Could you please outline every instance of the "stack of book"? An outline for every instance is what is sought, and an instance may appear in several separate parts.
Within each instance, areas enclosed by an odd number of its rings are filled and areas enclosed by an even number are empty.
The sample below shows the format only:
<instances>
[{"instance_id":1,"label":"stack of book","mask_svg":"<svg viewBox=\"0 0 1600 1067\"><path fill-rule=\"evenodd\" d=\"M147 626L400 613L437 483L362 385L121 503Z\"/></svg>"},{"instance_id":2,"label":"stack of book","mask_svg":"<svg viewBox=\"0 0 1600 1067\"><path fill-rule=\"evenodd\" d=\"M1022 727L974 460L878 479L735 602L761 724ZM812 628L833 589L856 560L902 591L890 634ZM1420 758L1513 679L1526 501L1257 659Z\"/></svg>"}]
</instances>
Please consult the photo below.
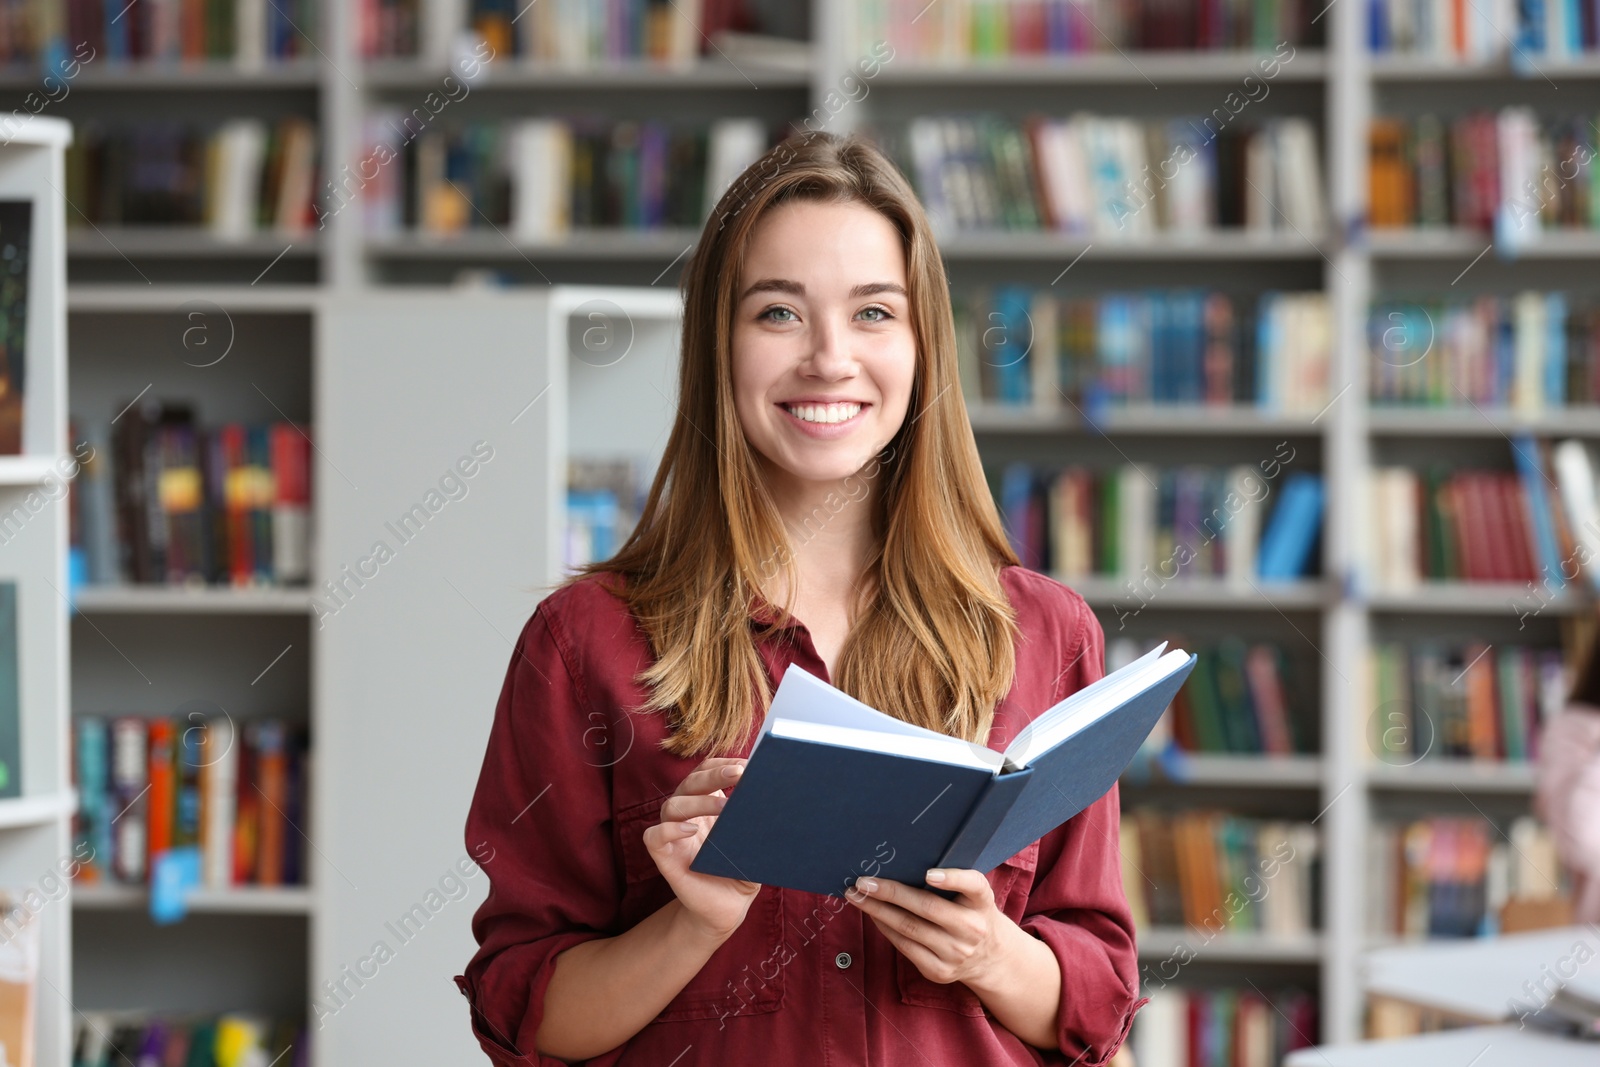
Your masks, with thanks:
<instances>
[{"instance_id":1,"label":"stack of book","mask_svg":"<svg viewBox=\"0 0 1600 1067\"><path fill-rule=\"evenodd\" d=\"M1598 533L1592 515L1595 485L1593 475L1575 477L1556 462L1548 443L1519 434L1510 447L1516 470L1381 467L1370 472L1370 552L1374 582L1380 590L1395 592L1413 589L1422 580L1514 583L1543 594L1560 591L1580 575L1580 562L1591 566L1598 561L1586 552Z\"/></svg>"},{"instance_id":2,"label":"stack of book","mask_svg":"<svg viewBox=\"0 0 1600 1067\"><path fill-rule=\"evenodd\" d=\"M88 584L155 583L186 585L278 586L305 584L310 576L310 442L305 427L293 423L198 425L190 404L142 402L129 406L116 422L113 440L105 443L106 427L91 428L96 453L72 487L71 538L75 575Z\"/></svg>"},{"instance_id":3,"label":"stack of book","mask_svg":"<svg viewBox=\"0 0 1600 1067\"><path fill-rule=\"evenodd\" d=\"M225 715L205 717L193 712L188 719L80 716L74 722L74 767L80 805L75 817L78 855L85 856L78 881L144 884L164 851L186 847L199 849L202 885L217 890L239 885L279 886L307 884L303 845L310 752L305 731L273 718L255 719L238 725Z\"/></svg>"},{"instance_id":4,"label":"stack of book","mask_svg":"<svg viewBox=\"0 0 1600 1067\"><path fill-rule=\"evenodd\" d=\"M1289 472L1277 486L1261 466L1156 468L1137 463L1102 471L1080 467L1041 470L1020 462L986 469L1012 544L1024 566L1051 573L1066 582L1089 577L1122 578L1149 592L1171 581L1222 579L1246 589L1251 579L1288 580L1306 576L1314 570L1323 503L1322 476L1304 471Z\"/></svg>"},{"instance_id":5,"label":"stack of book","mask_svg":"<svg viewBox=\"0 0 1600 1067\"><path fill-rule=\"evenodd\" d=\"M1374 646L1369 653L1372 710L1369 748L1383 762L1405 766L1422 759L1462 758L1523 763L1537 759L1540 724L1559 711L1565 702L1569 681L1559 649L1478 642L1456 643L1421 641L1410 644L1389 642Z\"/></svg>"},{"instance_id":6,"label":"stack of book","mask_svg":"<svg viewBox=\"0 0 1600 1067\"><path fill-rule=\"evenodd\" d=\"M1448 120L1432 113L1409 118L1385 117L1374 119L1369 136L1369 222L1374 227L1459 227L1486 230L1494 226L1510 240L1551 228L1593 228L1600 224L1600 201L1590 193L1597 140L1588 115L1542 122L1530 108L1515 106L1495 112L1471 112Z\"/></svg>"},{"instance_id":7,"label":"stack of book","mask_svg":"<svg viewBox=\"0 0 1600 1067\"><path fill-rule=\"evenodd\" d=\"M955 326L963 388L969 400L1048 409L1075 407L1092 418L1110 406L1145 403L1161 404L1250 405L1273 412L1315 414L1325 403L1332 333L1326 294L1269 292L1252 301L1213 291L1186 290L1109 293L1091 297L1064 297L1046 288L1009 285L976 291L955 303Z\"/></svg>"},{"instance_id":8,"label":"stack of book","mask_svg":"<svg viewBox=\"0 0 1600 1067\"><path fill-rule=\"evenodd\" d=\"M423 0L358 0L355 23L360 54L367 59L409 57L417 55L421 29Z\"/></svg>"},{"instance_id":9,"label":"stack of book","mask_svg":"<svg viewBox=\"0 0 1600 1067\"><path fill-rule=\"evenodd\" d=\"M1193 673L1147 740L1148 749L1159 752L1169 744L1189 753L1223 753L1282 756L1314 752L1316 744L1313 726L1294 711L1305 706L1309 687L1290 670L1284 648L1272 642L1249 643L1230 635L1211 645L1199 645L1175 636L1172 642L1194 650L1197 660ZM1118 636L1107 643L1107 667L1130 661L1145 643Z\"/></svg>"},{"instance_id":10,"label":"stack of book","mask_svg":"<svg viewBox=\"0 0 1600 1067\"><path fill-rule=\"evenodd\" d=\"M1222 989L1188 989L1161 984L1152 985L1147 976L1142 991L1151 1001L1136 1015L1128 1040L1137 1067L1277 1067L1289 1052L1315 1044L1318 1039L1317 997L1301 989L1282 989L1265 996L1258 988Z\"/></svg>"},{"instance_id":11,"label":"stack of book","mask_svg":"<svg viewBox=\"0 0 1600 1067\"><path fill-rule=\"evenodd\" d=\"M720 119L705 125L659 120L609 122L589 119L527 119L505 124L475 123L451 130L419 126L406 112L379 112L369 117L364 130L368 150L378 158L400 156L361 191L368 231L382 235L413 229L438 236L473 228L503 227L515 238L531 241L557 240L577 229L699 227L724 190L770 146L769 132L759 119Z\"/></svg>"},{"instance_id":12,"label":"stack of book","mask_svg":"<svg viewBox=\"0 0 1600 1067\"><path fill-rule=\"evenodd\" d=\"M1247 930L1279 937L1306 935L1320 926L1316 889L1320 847L1316 829L1311 824L1253 818L1225 812L1200 810L1173 812L1142 806L1128 810L1121 825L1121 847L1125 887L1136 924L1139 928L1185 926L1214 936Z\"/></svg>"},{"instance_id":13,"label":"stack of book","mask_svg":"<svg viewBox=\"0 0 1600 1067\"><path fill-rule=\"evenodd\" d=\"M1233 125L1227 109L1218 109L1229 121L1222 123L1210 115L1162 120L1104 117L1081 112L1065 119L1033 118L1023 123L987 113L913 118L901 135L884 135L904 171L912 177L933 226L941 235L1000 230L1050 230L1105 239L1139 239L1162 233L1199 236L1220 228L1237 228L1304 241L1315 240L1324 232L1325 212L1317 134L1308 120L1296 117L1274 118L1260 124Z\"/></svg>"},{"instance_id":14,"label":"stack of book","mask_svg":"<svg viewBox=\"0 0 1600 1067\"><path fill-rule=\"evenodd\" d=\"M855 54L864 54L875 41L888 40L898 56L920 61L957 62L1031 55L1065 55L1126 50L1194 50L1253 49L1269 51L1284 45L1320 44L1324 20L1317 19L1317 6L1304 0L1259 0L1243 3L1233 0L1038 0L945 0L931 9L877 0L855 6Z\"/></svg>"},{"instance_id":15,"label":"stack of book","mask_svg":"<svg viewBox=\"0 0 1600 1067\"><path fill-rule=\"evenodd\" d=\"M67 195L78 210L69 213L71 224L81 226L155 225L203 227L220 238L240 238L268 229L291 234L304 233L316 224L317 132L311 121L290 117L270 125L254 118L235 119L210 129L173 121L149 121L109 127L90 122L79 128L67 153Z\"/></svg>"},{"instance_id":16,"label":"stack of book","mask_svg":"<svg viewBox=\"0 0 1600 1067\"><path fill-rule=\"evenodd\" d=\"M1515 295L1409 301L1389 300L1373 304L1368 319L1371 400L1379 404L1512 409L1530 416L1567 405L1600 404L1600 306L1572 306L1566 293L1525 291Z\"/></svg>"},{"instance_id":17,"label":"stack of book","mask_svg":"<svg viewBox=\"0 0 1600 1067\"><path fill-rule=\"evenodd\" d=\"M747 31L755 28L755 21L744 0L584 0L526 5L516 0L472 0L470 22L500 56L523 58L533 62L570 66L638 59L677 64L692 62L705 50L714 36L726 30Z\"/></svg>"},{"instance_id":18,"label":"stack of book","mask_svg":"<svg viewBox=\"0 0 1600 1067\"><path fill-rule=\"evenodd\" d=\"M1525 63L1530 56L1558 58L1596 49L1600 44L1599 12L1586 0L1548 0L1532 3L1440 3L1435 0L1370 0L1368 7L1368 40L1373 53L1411 53L1443 58L1485 61L1510 55Z\"/></svg>"},{"instance_id":19,"label":"stack of book","mask_svg":"<svg viewBox=\"0 0 1600 1067\"><path fill-rule=\"evenodd\" d=\"M1438 815L1406 823L1380 821L1371 826L1367 837L1367 930L1372 935L1410 938L1490 936L1498 931L1499 909L1511 898L1538 900L1567 894L1570 888L1559 863L1553 837L1531 817L1523 816L1512 822L1508 838L1482 817Z\"/></svg>"},{"instance_id":20,"label":"stack of book","mask_svg":"<svg viewBox=\"0 0 1600 1067\"><path fill-rule=\"evenodd\" d=\"M75 1026L72 1067L158 1067L308 1067L311 1059L305 1026L293 1022L234 1012L216 1017L153 1017L139 1013L90 1012L81 1012Z\"/></svg>"},{"instance_id":21,"label":"stack of book","mask_svg":"<svg viewBox=\"0 0 1600 1067\"><path fill-rule=\"evenodd\" d=\"M69 0L65 4L65 40L75 47L86 43L96 55L112 61L192 62L202 60L230 60L242 67L311 56L314 48L306 34L319 24L318 0L149 0L124 7L87 0ZM22 7L28 2L0 4L0 18L4 7Z\"/></svg>"}]
</instances>

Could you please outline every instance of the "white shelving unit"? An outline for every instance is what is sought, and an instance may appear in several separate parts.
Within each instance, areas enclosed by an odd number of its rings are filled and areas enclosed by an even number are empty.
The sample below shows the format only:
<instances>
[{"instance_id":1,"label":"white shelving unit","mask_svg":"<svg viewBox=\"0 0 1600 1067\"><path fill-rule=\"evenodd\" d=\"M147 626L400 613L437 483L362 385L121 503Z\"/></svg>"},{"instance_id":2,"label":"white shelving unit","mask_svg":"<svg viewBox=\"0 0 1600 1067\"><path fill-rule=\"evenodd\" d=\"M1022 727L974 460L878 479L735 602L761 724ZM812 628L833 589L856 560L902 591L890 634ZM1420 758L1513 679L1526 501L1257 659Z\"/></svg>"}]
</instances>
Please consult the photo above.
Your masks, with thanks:
<instances>
[{"instance_id":1,"label":"white shelving unit","mask_svg":"<svg viewBox=\"0 0 1600 1067\"><path fill-rule=\"evenodd\" d=\"M68 514L64 498L39 493L48 474L57 479L72 468L57 466L66 456L66 262L63 206L55 191L63 186L63 153L71 138L71 128L61 120L39 117L23 124L0 150L0 200L31 200L22 456L0 458L0 511L6 512L8 537L0 552L0 580L16 582L21 746L21 796L0 801L0 884L21 894L33 889L45 903L37 909L41 950L36 996L36 1037L40 1063L65 1064L70 1055L72 966L71 909L40 880L61 877L73 860L71 822L75 802L68 769L69 651L67 588Z\"/></svg>"},{"instance_id":2,"label":"white shelving unit","mask_svg":"<svg viewBox=\"0 0 1600 1067\"><path fill-rule=\"evenodd\" d=\"M311 234L222 242L194 230L87 229L56 239L72 266L74 390L123 388L128 368L107 358L115 341L135 368L181 320L179 306L209 300L256 342L306 371L292 388L318 442L316 584L333 578L478 435L496 443L497 455L432 546L418 543L336 617L319 620L312 591L85 590L76 601L85 623L72 663L94 692L108 693L106 636L213 658L282 637L307 653L278 696L299 701L315 735L309 888L197 896L193 931L143 932L142 890L103 887L75 894L79 931L175 958L202 979L168 978L176 1004L196 1004L207 967L260 967L262 982L223 984L225 994L298 1004L313 1021L316 996L462 854L461 825L511 644L544 586L559 575L567 455L658 457L675 385L676 269L696 230L588 233L534 245L485 228L454 236L366 237L352 208ZM1480 106L1544 89L1501 64L1459 68L1421 59L1366 56L1362 5L1330 4L1325 50L1302 49L1273 82L1272 113L1308 114L1321 124L1332 227L1314 239L1223 232L1198 240L1095 241L1029 233L955 235L943 247L955 286L1031 279L1043 286L1081 255L1062 290L1087 291L1172 283L1325 289L1336 314L1335 401L1315 419L1239 411L1123 408L1088 426L1079 413L971 409L982 449L1063 458L1109 444L1175 458L1191 448L1248 454L1287 437L1316 457L1330 490L1321 580L1240 589L1213 583L1171 583L1139 617L1148 626L1274 627L1280 641L1312 643L1320 677L1320 753L1287 761L1192 757L1176 780L1150 783L1205 805L1218 795L1316 818L1322 836L1322 930L1296 941L1216 937L1196 951L1241 980L1259 966L1320 988L1324 1041L1360 1036L1359 953L1366 942L1361 865L1370 819L1393 801L1464 806L1464 796L1525 805L1530 779L1522 767L1372 765L1364 741L1363 661L1375 630L1493 625L1524 590L1427 586L1401 595L1373 591L1363 569L1364 476L1375 454L1445 441L1486 446L1513 430L1600 437L1600 410L1576 409L1529 420L1499 413L1367 410L1365 327L1369 295L1409 284L1442 294L1491 242L1478 232L1369 232L1365 227L1367 119L1390 106L1434 107L1458 91ZM191 68L87 66L57 111L76 120L158 111L210 121L236 114L304 114L319 121L325 169L359 158L361 118L375 105L417 106L446 74L444 35L429 29L423 59L363 63L356 54L355 4L324 3L318 59L250 72L212 63ZM815 42L808 70L708 60L685 72L631 63L570 72L497 62L449 121L582 111L626 114L755 115L778 125L821 106L850 70L853 4L818 0L782 12ZM959 107L1177 115L1224 96L1253 66L1251 54L1131 54L951 67L890 62L829 129ZM441 921L315 1033L313 1062L479 1062L461 1001L445 980L469 958L471 898L450 904ZM59 735L30 765L56 768L30 807L0 808L0 866L27 875L66 844L66 603L26 605L60 641L25 661L56 665L60 689L36 695L59 712ZM44 408L26 458L0 460L0 497L37 485L65 440L65 363L30 378L29 403ZM1557 279L1600 256L1600 233L1551 234L1508 259L1493 251L1466 274L1466 286L1516 286L1514 270ZM71 972L66 908L47 916L47 971L63 992L97 1007L124 975ZM635 339L620 365L574 344L572 326L597 310ZM1587 57L1540 67L1594 113L1600 61ZM528 292L441 290L458 269L479 265L523 274ZM1136 601L1117 582L1077 583L1109 626ZM46 993L42 1012L57 1043L39 1062L64 1067L70 1012ZM1156 959L1190 931L1145 931L1140 953ZM1569 597L1544 606L1540 626L1590 607ZM1 71L0 95L33 87L35 71ZM42 556L62 575L65 513ZM451 4L430 0L426 27L449 23ZM234 938L240 953L210 958L211 935ZM14 142L0 160L35 152Z\"/></svg>"}]
</instances>

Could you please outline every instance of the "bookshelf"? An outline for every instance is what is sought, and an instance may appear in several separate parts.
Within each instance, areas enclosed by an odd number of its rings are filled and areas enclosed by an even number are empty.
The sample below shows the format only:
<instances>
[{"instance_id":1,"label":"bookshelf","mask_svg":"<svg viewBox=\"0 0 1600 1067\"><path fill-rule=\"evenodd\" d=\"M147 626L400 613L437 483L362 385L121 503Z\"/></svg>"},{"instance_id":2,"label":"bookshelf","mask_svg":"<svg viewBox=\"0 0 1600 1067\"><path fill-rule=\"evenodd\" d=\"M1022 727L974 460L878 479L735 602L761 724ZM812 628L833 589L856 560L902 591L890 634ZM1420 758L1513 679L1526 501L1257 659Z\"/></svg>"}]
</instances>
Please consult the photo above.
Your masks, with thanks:
<instances>
[{"instance_id":1,"label":"bookshelf","mask_svg":"<svg viewBox=\"0 0 1600 1067\"><path fill-rule=\"evenodd\" d=\"M472 441L481 411L438 412L398 376L435 377L462 335L419 320L409 333L381 320L422 308L482 339L482 362L451 374L450 398L481 409L534 400L485 474L521 485L527 499L477 485L463 505L496 516L516 537L451 542L474 561L465 579L436 554L392 574L320 630L312 591L84 590L76 599L73 680L109 670L108 634L183 634L191 659L280 638L309 653L288 689L316 732L316 799L308 834L328 856L305 890L196 896L194 925L164 940L144 929L142 891L111 887L76 894L74 997L100 1007L131 977L103 965L114 951L164 954L204 975L211 937L239 946L232 964L260 968L260 981L227 987L250 1006L297 1005L309 1020L318 988L370 948L370 933L414 902L461 851L460 826L510 641L560 564L565 456L621 452L648 463L671 391L677 268L696 230L578 232L561 241L530 242L484 227L453 235L366 235L354 208L302 233L223 240L191 227L80 227L64 237L75 378L99 358L105 376L124 373L104 353L125 337L131 364L152 360L180 305L202 299L258 326L304 374L291 390L327 456L318 462L316 584L366 549L374 526L426 486L426 476ZM1198 949L1194 974L1225 983L1292 981L1317 990L1324 1041L1360 1036L1364 840L1373 818L1393 811L1526 810L1531 783L1526 767L1446 763L1397 768L1372 762L1363 738L1365 653L1375 633L1425 634L1515 623L1516 587L1424 587L1401 595L1373 590L1362 555L1367 515L1365 471L1398 448L1496 448L1514 430L1600 438L1600 412L1585 407L1525 415L1367 407L1366 311L1373 293L1505 292L1578 286L1573 269L1600 256L1595 232L1552 233L1512 250L1473 230L1381 231L1365 227L1367 122L1372 115L1513 101L1595 113L1600 64L1593 56L1538 62L1562 92L1506 63L1367 55L1361 5L1331 4L1322 16L1324 44L1299 48L1250 117L1303 115L1317 125L1331 223L1324 234L1221 232L1117 241L1026 232L953 234L943 246L955 291L1010 281L1074 292L1218 283L1239 294L1277 288L1326 292L1336 329L1328 408L1312 418L1237 409L1116 408L1091 425L1080 413L1019 411L975 402L971 415L984 455L1060 462L1121 451L1167 464L1193 452L1238 461L1287 438L1310 452L1329 489L1320 578L1244 590L1204 581L1168 586L1139 618L1144 628L1273 627L1317 660L1319 752L1281 760L1210 756L1181 760L1171 776L1125 781L1124 806L1142 797L1290 812L1322 831L1321 929L1298 940L1217 936ZM316 121L324 173L361 158L361 120L377 107L414 107L451 72L448 39L465 5L426 0L422 56L361 61L355 4L322 4L318 57L262 66L88 63L50 113L82 124L164 113L202 123L295 115ZM855 6L839 0L756 4L777 34L812 42L802 67L711 56L682 71L632 61L570 70L499 60L445 116L462 122L585 111L619 118L755 116L775 127L824 107L852 70ZM965 108L1158 117L1188 112L1236 87L1257 58L1253 52L1130 51L957 64L893 60L826 125L835 132ZM410 948L313 1039L315 1064L367 1058L461 1060L476 1056L456 994L428 985L468 958L470 897L444 911L450 930ZM573 347L570 322L599 299L636 332L626 395L610 398L617 378ZM57 833L60 797L0 814L6 835ZM1133 601L1115 580L1075 581L1111 631ZM145 983L181 1004L219 1003L175 966ZM0 495L43 480L48 458L0 460ZM335 469L380 446L394 449L393 471L356 472L357 497ZM463 270L488 270L529 290L502 294L449 288ZM39 81L36 69L0 70L0 104L14 108ZM1558 618L1591 610L1575 594L1546 603L1536 624L1548 639ZM1164 958L1186 931L1155 927L1141 935L1141 956ZM377 698L350 704L340 694L369 684L403 710L387 720ZM396 432L402 411L435 427L427 447ZM417 667L441 658L429 635L450 649L450 685ZM386 722L427 743L369 741ZM408 630L398 621L411 603L435 616ZM356 340L369 327L405 359ZM66 923L59 919L61 983L67 983ZM468 726L445 725L440 708L461 708ZM627 441L599 440L603 427L621 425Z\"/></svg>"}]
</instances>

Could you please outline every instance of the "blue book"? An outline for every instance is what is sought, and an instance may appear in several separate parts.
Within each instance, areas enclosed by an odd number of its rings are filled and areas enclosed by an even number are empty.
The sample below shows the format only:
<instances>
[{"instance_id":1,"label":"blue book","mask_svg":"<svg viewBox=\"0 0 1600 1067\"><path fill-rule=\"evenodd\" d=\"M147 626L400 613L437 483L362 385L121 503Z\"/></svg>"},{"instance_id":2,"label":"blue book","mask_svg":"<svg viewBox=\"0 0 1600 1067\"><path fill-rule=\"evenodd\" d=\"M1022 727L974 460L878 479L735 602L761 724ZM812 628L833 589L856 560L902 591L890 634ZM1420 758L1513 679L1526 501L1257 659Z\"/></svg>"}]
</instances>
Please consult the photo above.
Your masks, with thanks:
<instances>
[{"instance_id":1,"label":"blue book","mask_svg":"<svg viewBox=\"0 0 1600 1067\"><path fill-rule=\"evenodd\" d=\"M1539 574L1537 581L1553 591L1563 589L1566 583L1562 573L1562 559L1539 444L1530 433L1518 433L1512 442L1513 458L1530 514Z\"/></svg>"},{"instance_id":2,"label":"blue book","mask_svg":"<svg viewBox=\"0 0 1600 1067\"><path fill-rule=\"evenodd\" d=\"M1287 476L1278 507L1274 510L1261 539L1257 560L1258 576L1265 580L1293 580L1304 574L1320 529L1324 499L1323 483L1320 476L1304 472L1296 472Z\"/></svg>"},{"instance_id":3,"label":"blue book","mask_svg":"<svg viewBox=\"0 0 1600 1067\"><path fill-rule=\"evenodd\" d=\"M1003 752L907 723L871 708L793 665L785 673L741 777L690 867L697 872L842 897L859 876L883 877L926 889L925 872L934 866L990 871L1107 794L1194 667L1195 656L1162 644L1140 659L1095 682L1039 715Z\"/></svg>"},{"instance_id":4,"label":"blue book","mask_svg":"<svg viewBox=\"0 0 1600 1067\"><path fill-rule=\"evenodd\" d=\"M1566 338L1568 311L1565 294L1560 292L1549 292L1544 295L1546 327L1543 392L1545 406L1558 407L1566 405L1567 351Z\"/></svg>"}]
</instances>

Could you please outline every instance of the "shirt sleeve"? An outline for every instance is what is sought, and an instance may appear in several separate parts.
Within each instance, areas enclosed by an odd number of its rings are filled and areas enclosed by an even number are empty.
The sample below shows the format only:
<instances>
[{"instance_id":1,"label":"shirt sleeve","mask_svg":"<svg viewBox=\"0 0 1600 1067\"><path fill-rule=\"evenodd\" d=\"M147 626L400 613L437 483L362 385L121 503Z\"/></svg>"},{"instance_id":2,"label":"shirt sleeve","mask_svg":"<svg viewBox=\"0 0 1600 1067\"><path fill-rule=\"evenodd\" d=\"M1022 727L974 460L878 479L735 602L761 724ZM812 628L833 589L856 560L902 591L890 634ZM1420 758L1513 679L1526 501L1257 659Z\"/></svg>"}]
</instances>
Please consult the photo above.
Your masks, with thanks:
<instances>
[{"instance_id":1,"label":"shirt sleeve","mask_svg":"<svg viewBox=\"0 0 1600 1067\"><path fill-rule=\"evenodd\" d=\"M559 1067L564 1061L536 1053L534 1040L544 1014L544 1000L558 954L579 943L615 934L623 888L611 842L611 775L591 734L609 721L590 709L558 618L552 622L547 601L531 617L518 640L498 702L485 756L466 823L466 844L489 878L489 895L473 916L472 931L480 947L455 981L470 1003L473 1032L496 1067Z\"/></svg>"},{"instance_id":2,"label":"shirt sleeve","mask_svg":"<svg viewBox=\"0 0 1600 1067\"><path fill-rule=\"evenodd\" d=\"M1120 799L1116 784L1104 797L1041 839L1038 867L1020 927L1044 942L1057 957L1062 977L1057 1036L1060 1050L1040 1050L1047 1064L1099 1067L1107 1063L1126 1039L1136 1010L1148 1001L1138 997L1137 953L1131 912L1122 886L1119 837ZM1082 599L1074 595L1080 638L1056 696L1057 701L1100 678L1104 672L1104 637L1099 623Z\"/></svg>"}]
</instances>

